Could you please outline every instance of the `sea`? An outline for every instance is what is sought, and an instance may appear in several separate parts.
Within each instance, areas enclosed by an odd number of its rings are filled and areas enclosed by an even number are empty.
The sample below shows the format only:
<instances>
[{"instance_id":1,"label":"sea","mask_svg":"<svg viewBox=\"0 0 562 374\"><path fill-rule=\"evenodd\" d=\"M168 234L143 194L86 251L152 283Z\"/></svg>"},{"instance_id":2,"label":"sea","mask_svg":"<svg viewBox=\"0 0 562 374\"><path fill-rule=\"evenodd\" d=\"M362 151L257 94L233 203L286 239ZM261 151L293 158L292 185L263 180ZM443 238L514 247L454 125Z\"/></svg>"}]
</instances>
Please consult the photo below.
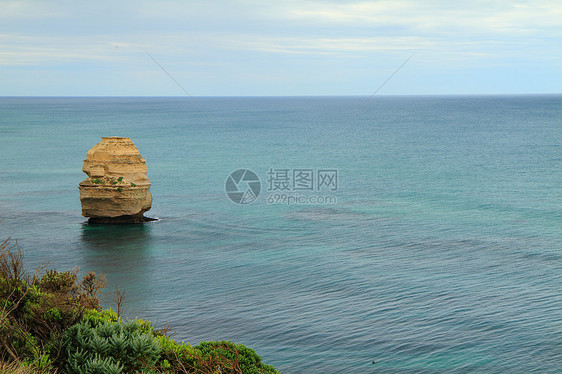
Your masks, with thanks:
<instances>
[{"instance_id":1,"label":"sea","mask_svg":"<svg viewBox=\"0 0 562 374\"><path fill-rule=\"evenodd\" d=\"M115 290L124 293L122 316L150 320L157 327L172 326L175 340L195 345L205 340L228 340L249 346L282 373L560 373L562 366L562 95L464 96L375 96L330 97L0 97L0 240L10 237L22 249L29 273L42 265L62 271L79 266L81 274L90 271L106 275L107 287L102 295L103 307L116 309ZM105 136L131 137L147 164L154 204L146 215L159 220L142 224L92 225L81 214L78 185L86 176L81 170L87 151Z\"/></svg>"}]
</instances>

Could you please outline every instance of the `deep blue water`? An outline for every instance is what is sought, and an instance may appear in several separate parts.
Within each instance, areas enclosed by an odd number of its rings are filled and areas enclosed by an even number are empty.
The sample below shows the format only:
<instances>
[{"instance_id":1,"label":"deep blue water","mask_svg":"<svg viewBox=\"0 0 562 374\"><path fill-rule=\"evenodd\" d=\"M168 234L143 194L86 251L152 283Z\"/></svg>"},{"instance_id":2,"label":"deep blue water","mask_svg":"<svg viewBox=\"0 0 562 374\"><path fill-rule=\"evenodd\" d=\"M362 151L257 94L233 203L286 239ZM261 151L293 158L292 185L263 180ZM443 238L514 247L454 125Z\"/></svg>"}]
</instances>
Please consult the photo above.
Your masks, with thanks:
<instances>
[{"instance_id":1,"label":"deep blue water","mask_svg":"<svg viewBox=\"0 0 562 374\"><path fill-rule=\"evenodd\" d=\"M562 96L376 97L365 103L365 97L236 98L185 98L0 98L0 240L11 235L24 251L29 270L48 260L60 270L77 266L107 275L109 285L104 297L105 307L115 307L109 292L118 287L126 292L125 315L174 325L177 339L195 344L203 340L227 339L248 345L283 373L344 373L557 372L562 365ZM84 155L103 136L130 136L147 162L154 201L149 215L161 220L142 225L92 226L81 215L77 185L86 176L81 171ZM336 197L335 204L268 204L281 191L269 191L268 170L291 173L298 169L313 170L316 190L319 170L337 170L337 190L282 191L288 195ZM261 194L254 203L242 205L231 202L225 193L225 180L232 171L243 168L251 169L261 178Z\"/></svg>"}]
</instances>

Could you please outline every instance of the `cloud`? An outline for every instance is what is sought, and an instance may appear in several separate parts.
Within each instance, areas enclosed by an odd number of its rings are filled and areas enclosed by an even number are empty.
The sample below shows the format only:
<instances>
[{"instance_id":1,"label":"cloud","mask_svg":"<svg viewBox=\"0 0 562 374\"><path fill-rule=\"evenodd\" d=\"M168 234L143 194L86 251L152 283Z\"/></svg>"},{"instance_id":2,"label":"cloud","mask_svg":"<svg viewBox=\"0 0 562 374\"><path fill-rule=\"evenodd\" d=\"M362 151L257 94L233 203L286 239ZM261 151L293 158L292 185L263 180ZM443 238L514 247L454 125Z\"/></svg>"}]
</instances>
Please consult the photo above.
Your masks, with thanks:
<instances>
[{"instance_id":1,"label":"cloud","mask_svg":"<svg viewBox=\"0 0 562 374\"><path fill-rule=\"evenodd\" d=\"M64 76L65 69L84 72L85 77L108 73L112 69L134 73L151 70L154 66L144 52L152 54L175 73L193 76L217 77L222 76L234 80L276 65L276 75L283 71L288 76L274 78L284 82L319 74L318 66L322 65L328 71L343 67L348 75L400 62L412 53L417 54L412 63L430 72L452 69L462 75L465 69L520 67L532 75L538 66L548 65L551 71L558 71L562 57L562 3L543 0L498 0L453 2L440 0L375 0L369 1L327 0L323 1L281 0L270 2L252 0L203 2L134 0L83 2L68 0L3 0L0 15L0 68L21 67L22 75L33 70L56 69ZM259 86L261 79L255 78L254 86Z\"/></svg>"},{"instance_id":2,"label":"cloud","mask_svg":"<svg viewBox=\"0 0 562 374\"><path fill-rule=\"evenodd\" d=\"M380 27L387 26L400 27L417 33L440 32L466 32L470 34L494 33L502 33L516 35L535 35L545 29L562 28L562 3L549 1L491 1L481 2L477 1L465 2L391 0L342 3L320 2L306 2L285 10L282 16L311 24L329 24L356 28L363 27Z\"/></svg>"},{"instance_id":3,"label":"cloud","mask_svg":"<svg viewBox=\"0 0 562 374\"><path fill-rule=\"evenodd\" d=\"M83 61L112 62L116 61L120 58L114 53L113 49L121 45L125 46L127 44L105 42L101 42L94 40L88 40L81 37L72 38L68 37L63 38L50 36L28 36L16 34L0 34L0 65L9 66L15 66L60 65Z\"/></svg>"},{"instance_id":4,"label":"cloud","mask_svg":"<svg viewBox=\"0 0 562 374\"><path fill-rule=\"evenodd\" d=\"M28 20L35 19L56 18L62 16L64 13L57 9L50 1L24 0L3 0L1 6L0 19L9 20Z\"/></svg>"}]
</instances>

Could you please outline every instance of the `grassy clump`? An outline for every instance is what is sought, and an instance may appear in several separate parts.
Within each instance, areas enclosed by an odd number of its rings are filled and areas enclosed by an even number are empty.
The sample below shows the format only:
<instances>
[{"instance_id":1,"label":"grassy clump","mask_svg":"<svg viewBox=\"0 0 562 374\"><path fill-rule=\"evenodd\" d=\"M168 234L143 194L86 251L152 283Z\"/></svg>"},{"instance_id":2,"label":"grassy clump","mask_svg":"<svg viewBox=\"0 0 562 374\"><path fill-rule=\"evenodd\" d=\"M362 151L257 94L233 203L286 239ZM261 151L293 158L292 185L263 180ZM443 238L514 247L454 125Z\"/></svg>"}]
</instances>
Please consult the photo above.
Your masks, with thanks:
<instances>
[{"instance_id":1,"label":"grassy clump","mask_svg":"<svg viewBox=\"0 0 562 374\"><path fill-rule=\"evenodd\" d=\"M23 255L17 246L11 245L9 239L0 244L0 362L19 362L24 366L30 366L46 372L54 368L62 350L61 339L64 331L81 321L85 311L90 309L97 310L101 309L97 296L105 284L103 277L97 276L93 273L89 273L80 280L77 275L78 269L62 272L52 269L39 276L37 271L32 277L23 270Z\"/></svg>"},{"instance_id":2,"label":"grassy clump","mask_svg":"<svg viewBox=\"0 0 562 374\"><path fill-rule=\"evenodd\" d=\"M149 321L138 320L125 322L113 310L102 310L98 297L105 284L105 278L91 272L79 279L78 268L62 272L54 270L38 270L31 276L24 271L22 254L17 245L12 245L9 239L0 244L0 374L7 373L27 374L76 373L108 374L127 373L191 373L204 374L225 373L273 374L278 372L271 366L264 364L253 349L227 341L203 342L194 347L187 343L177 343L167 335L167 330L155 330Z\"/></svg>"},{"instance_id":3,"label":"grassy clump","mask_svg":"<svg viewBox=\"0 0 562 374\"><path fill-rule=\"evenodd\" d=\"M47 374L47 371L42 371L24 364L20 362L14 361L10 362L6 362L0 361L0 374Z\"/></svg>"},{"instance_id":4,"label":"grassy clump","mask_svg":"<svg viewBox=\"0 0 562 374\"><path fill-rule=\"evenodd\" d=\"M256 374L272 374L277 373L273 366L265 364L261 362L261 357L252 349L240 344L236 344L228 341L214 341L210 342L202 342L194 349L200 353L205 364L213 364L210 366L215 366L218 372L227 373L225 372Z\"/></svg>"}]
</instances>

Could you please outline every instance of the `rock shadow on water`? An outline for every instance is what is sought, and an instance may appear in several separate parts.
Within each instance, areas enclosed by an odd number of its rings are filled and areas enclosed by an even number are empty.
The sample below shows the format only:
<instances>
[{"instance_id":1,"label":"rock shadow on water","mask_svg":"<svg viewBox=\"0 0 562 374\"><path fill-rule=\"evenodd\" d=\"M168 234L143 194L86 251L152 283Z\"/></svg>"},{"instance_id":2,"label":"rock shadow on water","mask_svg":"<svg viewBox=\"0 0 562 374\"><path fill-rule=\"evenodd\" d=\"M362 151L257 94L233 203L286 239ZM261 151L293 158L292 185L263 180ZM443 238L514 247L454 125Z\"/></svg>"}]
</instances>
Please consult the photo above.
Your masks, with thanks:
<instances>
[{"instance_id":1,"label":"rock shadow on water","mask_svg":"<svg viewBox=\"0 0 562 374\"><path fill-rule=\"evenodd\" d=\"M134 313L134 309L143 307L143 301L150 290L150 285L153 279L155 270L151 253L153 242L151 225L141 224L94 224L84 223L82 227L81 240L83 248L83 267L106 276L108 287L102 298L102 304L108 306L113 304L110 292L117 287L121 290L125 290L127 294L127 303L131 306L130 311Z\"/></svg>"},{"instance_id":2,"label":"rock shadow on water","mask_svg":"<svg viewBox=\"0 0 562 374\"><path fill-rule=\"evenodd\" d=\"M150 225L121 222L117 223L99 222L89 220L82 225L82 233L81 238L86 247L97 252L107 252L114 255L118 252L125 253L132 251L137 254L143 253L143 248L146 248L151 240L151 229Z\"/></svg>"}]
</instances>

